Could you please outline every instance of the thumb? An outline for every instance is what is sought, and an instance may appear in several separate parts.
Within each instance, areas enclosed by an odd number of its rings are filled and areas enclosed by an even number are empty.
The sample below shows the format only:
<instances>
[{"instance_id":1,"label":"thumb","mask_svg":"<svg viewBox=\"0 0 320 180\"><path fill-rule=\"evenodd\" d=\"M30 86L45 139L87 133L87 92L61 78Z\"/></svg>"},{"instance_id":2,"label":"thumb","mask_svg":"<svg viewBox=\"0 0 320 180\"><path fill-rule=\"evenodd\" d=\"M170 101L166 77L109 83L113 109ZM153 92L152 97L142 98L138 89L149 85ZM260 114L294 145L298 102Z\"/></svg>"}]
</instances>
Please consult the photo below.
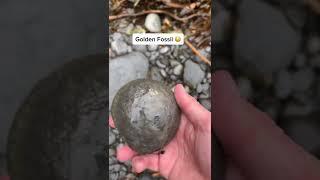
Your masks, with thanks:
<instances>
[{"instance_id":1,"label":"thumb","mask_svg":"<svg viewBox=\"0 0 320 180\"><path fill-rule=\"evenodd\" d=\"M174 90L176 100L183 113L185 114L187 118L195 127L199 127L203 130L210 131L211 133L211 113L201 105L191 96L185 91L183 86L181 84L177 84L175 88L175 92Z\"/></svg>"},{"instance_id":2,"label":"thumb","mask_svg":"<svg viewBox=\"0 0 320 180\"><path fill-rule=\"evenodd\" d=\"M238 166L242 168L247 178L264 180L265 179L281 180L286 179L296 180L305 179L320 179L320 165L319 161L309 154L296 144L287 136L283 132L266 114L260 111L241 98L234 82L229 74L224 72L216 72L213 77L214 86L213 91L214 105L215 109L213 118L214 120L214 130L219 138L226 152Z\"/></svg>"}]
</instances>

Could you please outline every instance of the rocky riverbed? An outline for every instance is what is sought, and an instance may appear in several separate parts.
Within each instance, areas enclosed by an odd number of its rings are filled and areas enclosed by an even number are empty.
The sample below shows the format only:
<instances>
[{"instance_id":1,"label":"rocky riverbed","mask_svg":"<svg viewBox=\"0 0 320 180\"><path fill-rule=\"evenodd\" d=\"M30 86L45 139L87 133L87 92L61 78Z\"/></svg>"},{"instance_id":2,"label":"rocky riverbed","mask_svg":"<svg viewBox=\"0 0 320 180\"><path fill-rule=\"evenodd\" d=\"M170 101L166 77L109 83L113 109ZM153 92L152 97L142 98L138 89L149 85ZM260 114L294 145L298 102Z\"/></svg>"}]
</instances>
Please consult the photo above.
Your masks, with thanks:
<instances>
[{"instance_id":1,"label":"rocky riverbed","mask_svg":"<svg viewBox=\"0 0 320 180\"><path fill-rule=\"evenodd\" d=\"M211 108L211 75L210 66L201 61L186 45L180 46L161 46L154 45L142 46L132 45L131 34L134 31L140 30L144 27L130 23L123 19L119 25L117 32L111 32L109 36L109 98L110 106L115 94L121 86L134 79L145 78L161 81L172 88L178 83L182 83L189 94L196 98L203 106L210 110ZM153 177L151 173L147 171L138 175L131 172L130 162L120 163L115 156L117 147L125 143L116 129L109 128L109 178L113 180L120 179L164 179L161 177ZM152 23L148 21L160 21L160 17L154 16L148 17L146 23L148 28L155 30L160 22ZM209 59L211 56L211 46L201 49L201 53Z\"/></svg>"}]
</instances>

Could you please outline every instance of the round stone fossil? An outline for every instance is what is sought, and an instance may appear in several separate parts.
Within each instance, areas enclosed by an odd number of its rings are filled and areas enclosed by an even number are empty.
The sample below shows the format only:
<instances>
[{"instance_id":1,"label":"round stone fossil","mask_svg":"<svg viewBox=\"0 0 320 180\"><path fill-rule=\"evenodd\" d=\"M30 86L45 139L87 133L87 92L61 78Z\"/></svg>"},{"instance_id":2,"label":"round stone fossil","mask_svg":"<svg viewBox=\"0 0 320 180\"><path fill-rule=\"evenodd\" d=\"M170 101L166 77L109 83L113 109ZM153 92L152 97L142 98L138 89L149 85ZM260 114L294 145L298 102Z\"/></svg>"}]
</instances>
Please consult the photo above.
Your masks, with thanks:
<instances>
[{"instance_id":1,"label":"round stone fossil","mask_svg":"<svg viewBox=\"0 0 320 180\"><path fill-rule=\"evenodd\" d=\"M117 93L112 103L111 112L115 125L119 132L131 148L140 154L148 154L162 149L175 135L178 129L180 122L180 110L176 102L173 94L170 88L158 81L139 79L130 82L122 87Z\"/></svg>"}]
</instances>

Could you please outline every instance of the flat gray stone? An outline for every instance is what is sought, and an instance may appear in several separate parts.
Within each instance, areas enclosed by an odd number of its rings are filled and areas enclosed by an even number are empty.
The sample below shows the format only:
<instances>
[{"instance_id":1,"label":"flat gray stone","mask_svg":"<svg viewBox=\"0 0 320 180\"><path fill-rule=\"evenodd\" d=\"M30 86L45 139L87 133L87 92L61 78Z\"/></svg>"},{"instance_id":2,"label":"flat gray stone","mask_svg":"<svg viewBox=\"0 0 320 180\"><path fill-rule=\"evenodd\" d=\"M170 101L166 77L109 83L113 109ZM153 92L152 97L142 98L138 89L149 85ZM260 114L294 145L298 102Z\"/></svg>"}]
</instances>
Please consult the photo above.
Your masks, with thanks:
<instances>
[{"instance_id":1,"label":"flat gray stone","mask_svg":"<svg viewBox=\"0 0 320 180\"><path fill-rule=\"evenodd\" d=\"M117 91L124 85L133 80L146 78L149 66L149 64L148 60L142 53L138 52L134 52L132 53L118 57L114 59L110 60L109 67L109 110L111 107L111 105L114 97Z\"/></svg>"},{"instance_id":2,"label":"flat gray stone","mask_svg":"<svg viewBox=\"0 0 320 180\"><path fill-rule=\"evenodd\" d=\"M199 83L201 83L201 82L205 75L205 73L200 67L198 64L190 60L189 60L185 62L184 74L183 75L184 80L186 83L194 88L196 88Z\"/></svg>"},{"instance_id":3,"label":"flat gray stone","mask_svg":"<svg viewBox=\"0 0 320 180\"><path fill-rule=\"evenodd\" d=\"M256 0L244 0L239 8L239 22L236 29L235 48L235 62L237 66L245 71L252 68L254 72L263 75L268 75L281 69L288 66L298 50L300 43L300 33L295 31L290 25L288 21L281 11L262 1Z\"/></svg>"}]
</instances>

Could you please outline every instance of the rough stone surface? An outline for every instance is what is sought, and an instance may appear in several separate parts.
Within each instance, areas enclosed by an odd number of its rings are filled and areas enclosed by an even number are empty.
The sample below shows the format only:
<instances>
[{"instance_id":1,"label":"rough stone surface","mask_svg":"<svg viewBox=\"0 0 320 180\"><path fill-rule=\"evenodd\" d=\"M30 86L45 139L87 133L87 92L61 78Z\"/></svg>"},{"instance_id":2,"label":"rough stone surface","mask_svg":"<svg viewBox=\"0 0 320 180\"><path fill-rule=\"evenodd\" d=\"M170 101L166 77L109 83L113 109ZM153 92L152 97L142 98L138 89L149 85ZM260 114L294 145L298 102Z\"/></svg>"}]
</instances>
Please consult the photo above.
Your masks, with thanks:
<instances>
[{"instance_id":1,"label":"rough stone surface","mask_svg":"<svg viewBox=\"0 0 320 180\"><path fill-rule=\"evenodd\" d=\"M164 85L158 81L154 81L142 79L129 82L129 83L122 87L116 95L112 104L111 112L116 126L120 133L131 148L141 154L151 153L159 150L167 144L175 135L180 123L180 111L170 88Z\"/></svg>"},{"instance_id":2,"label":"rough stone surface","mask_svg":"<svg viewBox=\"0 0 320 180\"><path fill-rule=\"evenodd\" d=\"M116 93L122 86L131 81L137 79L141 79L146 77L148 71L149 65L148 59L141 53L137 52L135 52L127 55L118 57L112 60L110 60L109 67L109 99L110 103L109 104L109 110L111 106L111 103Z\"/></svg>"}]
</instances>

